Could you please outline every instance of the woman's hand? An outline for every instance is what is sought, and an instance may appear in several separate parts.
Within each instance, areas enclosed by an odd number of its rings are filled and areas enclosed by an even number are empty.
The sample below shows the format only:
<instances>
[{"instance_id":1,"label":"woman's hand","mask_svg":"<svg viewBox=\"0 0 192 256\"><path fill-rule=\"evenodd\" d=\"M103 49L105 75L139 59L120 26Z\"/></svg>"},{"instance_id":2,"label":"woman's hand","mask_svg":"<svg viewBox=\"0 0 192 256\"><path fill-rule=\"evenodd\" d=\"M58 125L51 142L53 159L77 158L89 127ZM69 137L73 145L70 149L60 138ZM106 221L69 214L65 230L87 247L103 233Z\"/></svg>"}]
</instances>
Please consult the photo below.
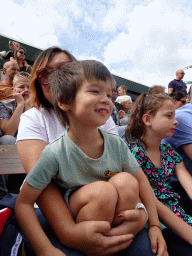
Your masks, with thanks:
<instances>
[{"instance_id":1,"label":"woman's hand","mask_svg":"<svg viewBox=\"0 0 192 256\"><path fill-rule=\"evenodd\" d=\"M158 227L154 226L155 227L150 228L148 233L151 243L151 247L153 252L158 254L156 255L158 256L168 256L167 247L161 231Z\"/></svg>"},{"instance_id":2,"label":"woman's hand","mask_svg":"<svg viewBox=\"0 0 192 256\"><path fill-rule=\"evenodd\" d=\"M75 223L75 228L73 231L73 235L75 235L76 240L76 244L73 244L75 248L81 251L87 255L90 256L107 256L112 255L126 248L132 243L133 239L134 236L132 234L128 234L116 236L112 236L110 237L103 235L106 233L110 231L111 227L109 223L105 221L87 221L76 224Z\"/></svg>"}]
</instances>

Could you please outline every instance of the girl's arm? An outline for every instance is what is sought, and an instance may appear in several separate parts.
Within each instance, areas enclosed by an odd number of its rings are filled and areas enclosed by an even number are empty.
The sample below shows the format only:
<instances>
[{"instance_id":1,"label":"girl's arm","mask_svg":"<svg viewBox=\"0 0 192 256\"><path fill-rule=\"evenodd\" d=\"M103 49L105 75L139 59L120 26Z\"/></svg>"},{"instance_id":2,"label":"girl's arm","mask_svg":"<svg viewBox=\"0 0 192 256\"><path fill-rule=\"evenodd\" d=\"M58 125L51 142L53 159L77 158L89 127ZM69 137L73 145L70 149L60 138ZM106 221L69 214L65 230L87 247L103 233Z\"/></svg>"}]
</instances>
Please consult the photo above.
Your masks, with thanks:
<instances>
[{"instance_id":1,"label":"girl's arm","mask_svg":"<svg viewBox=\"0 0 192 256\"><path fill-rule=\"evenodd\" d=\"M140 167L137 172L133 176L138 180L141 199L147 210L148 214L149 221L149 225L155 225L159 226L159 221L157 211L154 194L153 190L150 185L145 175L141 169ZM166 244L162 235L162 233L158 227L154 226L149 231L149 235L151 242L151 247L154 253L158 252L158 256L162 255L166 255L167 251Z\"/></svg>"},{"instance_id":2,"label":"girl's arm","mask_svg":"<svg viewBox=\"0 0 192 256\"><path fill-rule=\"evenodd\" d=\"M191 175L186 168L183 161L182 162L177 165L176 165L175 169L175 173L178 179L182 186L185 190L190 198L191 200L192 198L192 177Z\"/></svg>"},{"instance_id":3,"label":"girl's arm","mask_svg":"<svg viewBox=\"0 0 192 256\"><path fill-rule=\"evenodd\" d=\"M170 229L176 234L186 241L192 245L192 227L186 223L181 219L166 206L162 203L156 198L156 204L158 212L159 217L161 221L164 225Z\"/></svg>"},{"instance_id":4,"label":"girl's arm","mask_svg":"<svg viewBox=\"0 0 192 256\"><path fill-rule=\"evenodd\" d=\"M31 245L36 255L46 256L50 255L56 255L62 256L66 255L59 250L54 247L49 240L40 225L36 214L34 208L34 204L37 199L41 193L43 191L34 188L30 186L27 182L25 182L20 192L14 209L17 220L26 238Z\"/></svg>"}]
</instances>

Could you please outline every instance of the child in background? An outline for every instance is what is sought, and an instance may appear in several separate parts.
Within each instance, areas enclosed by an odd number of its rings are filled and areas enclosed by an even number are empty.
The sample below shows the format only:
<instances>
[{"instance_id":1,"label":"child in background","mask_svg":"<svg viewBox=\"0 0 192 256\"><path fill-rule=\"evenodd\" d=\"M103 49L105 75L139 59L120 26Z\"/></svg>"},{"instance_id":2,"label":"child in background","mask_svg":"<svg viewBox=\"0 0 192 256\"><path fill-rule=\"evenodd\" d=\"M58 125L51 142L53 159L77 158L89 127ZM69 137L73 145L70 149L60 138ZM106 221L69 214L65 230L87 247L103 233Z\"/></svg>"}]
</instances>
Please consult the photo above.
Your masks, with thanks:
<instances>
[{"instance_id":1,"label":"child in background","mask_svg":"<svg viewBox=\"0 0 192 256\"><path fill-rule=\"evenodd\" d=\"M171 223L174 217L161 203L165 205L179 217L182 221L177 220L171 228L175 231L191 244L192 244L192 229L187 227L184 222L192 226L192 217L186 214L179 204L179 195L172 190L170 183L170 177L175 173L181 184L191 199L192 199L192 178L185 166L179 154L169 145L164 145L160 143L163 138L171 137L178 123L175 117L175 108L172 100L167 94L160 94L148 95L142 94L137 99L131 112L130 120L125 133L125 137L129 143L129 147L131 151L136 158L140 166L147 177L153 189L158 200L158 212L163 218L166 223Z\"/></svg>"},{"instance_id":2,"label":"child in background","mask_svg":"<svg viewBox=\"0 0 192 256\"><path fill-rule=\"evenodd\" d=\"M30 75L26 72L19 72L14 76L13 83L13 95L14 99L10 100L1 101L0 104L0 137L4 135L8 135L13 137L16 135L18 128L21 114L23 113L30 108L30 104L28 103L29 93ZM2 139L4 140L4 137L0 139L0 145ZM16 139L13 140L16 141Z\"/></svg>"},{"instance_id":3,"label":"child in background","mask_svg":"<svg viewBox=\"0 0 192 256\"><path fill-rule=\"evenodd\" d=\"M84 221L107 221L112 227L108 235L115 235L131 233L136 234L145 226L147 220L147 211L149 216L149 235L154 253L158 252L158 256L167 255L166 246L160 228L153 193L148 181L124 142L118 136L109 134L98 129L98 127L104 124L110 116L113 106L111 99L112 91L113 77L105 66L99 62L95 61L80 61L66 64L53 74L50 79L53 103L59 119L64 126L69 126L69 129L65 131L63 135L45 148L37 164L29 173L18 197L15 209L15 213L19 223L26 237L31 244L35 252L39 255L43 252L48 252L52 255L64 255L52 246L39 224L34 209L34 203L53 178L57 184L67 189L65 196L65 201L77 223ZM141 226L135 227L134 220L126 220L126 212L131 209L135 212L135 208L141 208L144 214L143 222ZM147 210L141 202L145 204Z\"/></svg>"}]
</instances>

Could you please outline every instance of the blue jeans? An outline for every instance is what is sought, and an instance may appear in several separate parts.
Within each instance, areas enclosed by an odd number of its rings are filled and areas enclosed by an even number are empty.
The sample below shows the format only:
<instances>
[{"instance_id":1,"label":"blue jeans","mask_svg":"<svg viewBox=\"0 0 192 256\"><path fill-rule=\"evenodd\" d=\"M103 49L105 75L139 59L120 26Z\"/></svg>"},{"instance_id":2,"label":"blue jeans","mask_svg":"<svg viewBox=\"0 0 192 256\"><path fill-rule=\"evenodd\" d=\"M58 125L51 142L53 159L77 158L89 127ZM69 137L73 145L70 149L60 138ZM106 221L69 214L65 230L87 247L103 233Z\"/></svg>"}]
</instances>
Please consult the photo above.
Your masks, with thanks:
<instances>
[{"instance_id":1,"label":"blue jeans","mask_svg":"<svg viewBox=\"0 0 192 256\"><path fill-rule=\"evenodd\" d=\"M154 256L154 255L151 250L150 241L146 229L144 229L136 235L131 245L126 249L120 252L115 254L117 256ZM52 229L43 215L39 209L36 210L36 211L39 221L41 224L45 232L52 244L63 252L68 256L83 256L86 255L79 251L63 246L56 237ZM32 250L27 242L24 237L25 242L27 245L27 250L30 255L36 255L32 253Z\"/></svg>"}]
</instances>

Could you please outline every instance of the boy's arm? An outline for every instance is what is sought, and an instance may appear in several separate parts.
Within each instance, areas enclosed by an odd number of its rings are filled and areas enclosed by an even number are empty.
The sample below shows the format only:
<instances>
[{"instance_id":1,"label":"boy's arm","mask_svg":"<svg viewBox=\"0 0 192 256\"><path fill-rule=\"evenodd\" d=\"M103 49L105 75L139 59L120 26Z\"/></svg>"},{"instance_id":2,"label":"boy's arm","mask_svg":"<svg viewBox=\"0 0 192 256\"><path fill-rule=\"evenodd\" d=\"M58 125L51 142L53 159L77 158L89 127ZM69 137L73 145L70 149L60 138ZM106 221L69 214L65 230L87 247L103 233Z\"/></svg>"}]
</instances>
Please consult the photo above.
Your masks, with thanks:
<instances>
[{"instance_id":1,"label":"boy's arm","mask_svg":"<svg viewBox=\"0 0 192 256\"><path fill-rule=\"evenodd\" d=\"M151 187L148 180L140 167L137 172L133 175L137 180L139 184L140 195L141 199L147 210L148 214L149 221L149 225L155 225L159 226L159 221L157 211L153 189ZM158 252L157 256L164 255L165 255L166 251L167 250L165 241L159 228L155 226L149 230L149 235L151 242L151 248L155 254L157 250Z\"/></svg>"},{"instance_id":2,"label":"boy's arm","mask_svg":"<svg viewBox=\"0 0 192 256\"><path fill-rule=\"evenodd\" d=\"M31 245L36 255L42 255L40 256L47 255L45 256L52 255L57 255L61 256L66 255L63 253L59 250L53 247L53 246L49 240L41 227L34 209L34 203L42 192L42 190L39 190L32 187L26 182L25 182L18 197L15 207L15 214L18 222L26 238Z\"/></svg>"},{"instance_id":3,"label":"boy's arm","mask_svg":"<svg viewBox=\"0 0 192 256\"><path fill-rule=\"evenodd\" d=\"M19 103L16 108L13 114L10 119L1 119L0 122L0 128L2 131L4 135L10 135L14 136L18 129L19 124L20 120L20 117L23 112L24 106L24 101L23 103Z\"/></svg>"},{"instance_id":4,"label":"boy's arm","mask_svg":"<svg viewBox=\"0 0 192 256\"><path fill-rule=\"evenodd\" d=\"M192 177L191 175L186 168L183 161L182 162L177 165L176 165L175 169L175 173L178 179L182 186L185 190L190 198L192 199Z\"/></svg>"}]
</instances>

